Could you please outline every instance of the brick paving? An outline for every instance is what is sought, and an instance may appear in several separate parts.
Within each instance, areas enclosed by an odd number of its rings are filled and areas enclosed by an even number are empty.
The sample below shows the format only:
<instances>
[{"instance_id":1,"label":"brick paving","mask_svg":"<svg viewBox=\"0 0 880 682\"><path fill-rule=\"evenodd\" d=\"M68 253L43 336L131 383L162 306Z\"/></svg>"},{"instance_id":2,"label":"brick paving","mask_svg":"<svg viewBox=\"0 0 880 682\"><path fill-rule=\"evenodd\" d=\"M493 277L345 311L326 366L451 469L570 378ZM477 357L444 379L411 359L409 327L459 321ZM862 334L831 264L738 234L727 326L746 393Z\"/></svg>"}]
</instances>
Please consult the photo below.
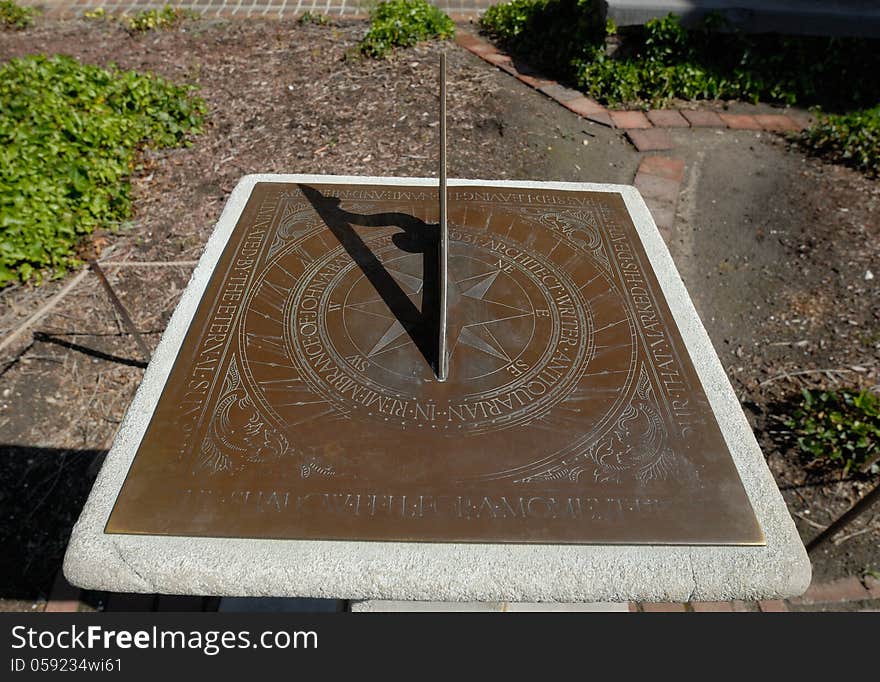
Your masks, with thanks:
<instances>
[{"instance_id":1,"label":"brick paving","mask_svg":"<svg viewBox=\"0 0 880 682\"><path fill-rule=\"evenodd\" d=\"M757 130L761 130L762 128L760 124L753 115L741 115L721 113L719 116L726 125L732 129Z\"/></svg>"},{"instance_id":2,"label":"brick paving","mask_svg":"<svg viewBox=\"0 0 880 682\"><path fill-rule=\"evenodd\" d=\"M653 128L651 129L633 129L627 130L627 136L639 152L668 150L673 148L673 142L668 130L661 128Z\"/></svg>"},{"instance_id":3,"label":"brick paving","mask_svg":"<svg viewBox=\"0 0 880 682\"><path fill-rule=\"evenodd\" d=\"M776 132L797 132L807 127L810 122L806 117L796 114L737 114L721 113L706 109L661 109L644 112L639 110L610 110L594 100L541 75L537 71L504 53L501 49L476 35L460 28L455 39L458 45L544 94L575 113L591 121L626 131L627 136L639 151L658 151L670 149L674 144L668 134L668 129L711 128Z\"/></svg>"},{"instance_id":4,"label":"brick paving","mask_svg":"<svg viewBox=\"0 0 880 682\"><path fill-rule=\"evenodd\" d=\"M691 126L695 128L700 127L723 128L727 126L717 113L711 111L699 110L682 110L681 113Z\"/></svg>"},{"instance_id":5,"label":"brick paving","mask_svg":"<svg viewBox=\"0 0 880 682\"><path fill-rule=\"evenodd\" d=\"M687 120L683 117L679 111L675 110L650 110L646 115L653 125L666 128L686 128L690 125Z\"/></svg>"},{"instance_id":6,"label":"brick paving","mask_svg":"<svg viewBox=\"0 0 880 682\"><path fill-rule=\"evenodd\" d=\"M40 7L46 16L52 18L65 18L80 17L87 11L103 9L109 14L120 15L130 15L144 10L159 9L168 4L181 9L192 11L209 18L293 18L307 12L351 19L365 17L367 13L358 0L22 0L19 4ZM478 15L498 0L437 0L433 2L454 19L469 19Z\"/></svg>"},{"instance_id":7,"label":"brick paving","mask_svg":"<svg viewBox=\"0 0 880 682\"><path fill-rule=\"evenodd\" d=\"M616 127L626 129L646 129L652 127L652 123L642 111L609 111L610 116Z\"/></svg>"}]
</instances>

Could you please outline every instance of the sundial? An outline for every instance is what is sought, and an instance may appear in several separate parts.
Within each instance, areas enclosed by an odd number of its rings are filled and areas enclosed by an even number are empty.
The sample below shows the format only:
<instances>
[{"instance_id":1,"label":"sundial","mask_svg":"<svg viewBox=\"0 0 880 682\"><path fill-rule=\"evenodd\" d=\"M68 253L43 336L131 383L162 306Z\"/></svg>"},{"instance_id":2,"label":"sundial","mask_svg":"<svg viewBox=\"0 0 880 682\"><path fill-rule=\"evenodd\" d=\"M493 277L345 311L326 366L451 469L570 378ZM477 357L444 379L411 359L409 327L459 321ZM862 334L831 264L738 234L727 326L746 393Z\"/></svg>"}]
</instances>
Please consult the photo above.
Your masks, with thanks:
<instances>
[{"instance_id":1,"label":"sundial","mask_svg":"<svg viewBox=\"0 0 880 682\"><path fill-rule=\"evenodd\" d=\"M453 598L506 594L486 584L484 557L501 551L513 567L540 550L548 575L564 575L586 556L629 566L637 546L699 563L703 546L711 563L736 551L771 556L759 572L764 580L784 553L792 574L763 594L776 594L802 582L805 557L782 501L653 222L633 187L445 179L445 151L439 187L436 179L323 176L248 176L236 189L161 344L70 544L67 573L78 583L119 590L155 573L147 589L204 593L206 572L230 594L318 594L336 586L338 596L437 596L465 581ZM467 574L421 593L413 576L393 568L404 556L453 573L471 561ZM115 557L122 551L148 563L123 580ZM201 564L202 573L173 576L159 555L181 565ZM382 588L361 572L365 562L396 581ZM94 578L95 561L114 563L112 580ZM522 588L524 597L559 598L563 586L544 592ZM229 566L235 582L217 578L215 565ZM732 561L737 580L750 572ZM586 553L577 547L620 546ZM310 570L321 580L308 587Z\"/></svg>"},{"instance_id":2,"label":"sundial","mask_svg":"<svg viewBox=\"0 0 880 682\"><path fill-rule=\"evenodd\" d=\"M762 536L727 449L619 196L592 192L461 186L450 188L447 311L448 377L439 378L438 200L436 187L332 182L257 183L211 279L106 528L110 532L256 537L587 542L761 543Z\"/></svg>"}]
</instances>

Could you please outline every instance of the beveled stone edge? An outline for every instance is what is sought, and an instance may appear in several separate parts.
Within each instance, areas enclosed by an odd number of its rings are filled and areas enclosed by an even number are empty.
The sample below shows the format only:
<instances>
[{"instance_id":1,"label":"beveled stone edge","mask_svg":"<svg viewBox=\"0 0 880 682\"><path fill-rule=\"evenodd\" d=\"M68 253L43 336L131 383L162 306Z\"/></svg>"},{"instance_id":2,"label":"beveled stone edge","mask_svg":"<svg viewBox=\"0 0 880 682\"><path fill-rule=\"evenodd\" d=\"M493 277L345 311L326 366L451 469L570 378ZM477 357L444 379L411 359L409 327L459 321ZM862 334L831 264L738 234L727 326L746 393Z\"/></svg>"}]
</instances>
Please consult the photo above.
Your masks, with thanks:
<instances>
[{"instance_id":1,"label":"beveled stone edge","mask_svg":"<svg viewBox=\"0 0 880 682\"><path fill-rule=\"evenodd\" d=\"M720 425L768 543L765 547L620 545L541 545L230 539L103 534L104 527L208 281L256 182L368 184L437 186L434 178L260 174L244 176L233 190L150 363L71 536L64 563L64 572L70 582L86 589L226 596L291 596L367 599L494 601L674 601L784 598L803 593L810 581L810 565L804 547L734 393L644 201L634 187L608 184L449 179L449 186L481 185L511 188L613 192L623 197Z\"/></svg>"}]
</instances>

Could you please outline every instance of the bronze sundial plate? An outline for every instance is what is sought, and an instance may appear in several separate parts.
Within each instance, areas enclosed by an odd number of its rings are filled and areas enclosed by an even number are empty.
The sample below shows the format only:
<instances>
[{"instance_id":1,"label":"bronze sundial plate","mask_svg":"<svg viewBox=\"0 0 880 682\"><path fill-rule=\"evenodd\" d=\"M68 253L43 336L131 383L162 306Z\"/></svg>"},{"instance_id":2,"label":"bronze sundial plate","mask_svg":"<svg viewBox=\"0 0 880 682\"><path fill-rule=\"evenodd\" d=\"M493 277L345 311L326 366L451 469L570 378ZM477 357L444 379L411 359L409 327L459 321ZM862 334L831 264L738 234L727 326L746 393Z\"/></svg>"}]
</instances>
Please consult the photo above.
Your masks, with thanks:
<instances>
[{"instance_id":1,"label":"bronze sundial plate","mask_svg":"<svg viewBox=\"0 0 880 682\"><path fill-rule=\"evenodd\" d=\"M107 533L218 537L498 543L762 544L763 536L709 402L622 196L614 192L453 185L449 191L449 381L436 381L438 190L422 185L261 182L255 185L204 291L105 528Z\"/></svg>"}]
</instances>

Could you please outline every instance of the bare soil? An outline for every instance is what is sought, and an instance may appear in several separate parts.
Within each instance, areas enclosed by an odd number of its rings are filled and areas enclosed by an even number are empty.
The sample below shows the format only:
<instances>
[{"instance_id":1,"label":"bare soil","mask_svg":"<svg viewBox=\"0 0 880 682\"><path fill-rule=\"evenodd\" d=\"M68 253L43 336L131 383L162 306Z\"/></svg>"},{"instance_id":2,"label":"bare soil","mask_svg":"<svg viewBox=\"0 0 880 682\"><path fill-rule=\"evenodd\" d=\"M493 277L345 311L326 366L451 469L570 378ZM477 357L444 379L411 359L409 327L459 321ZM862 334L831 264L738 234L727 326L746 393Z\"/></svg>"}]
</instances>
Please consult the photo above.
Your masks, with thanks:
<instances>
[{"instance_id":1,"label":"bare soil","mask_svg":"<svg viewBox=\"0 0 880 682\"><path fill-rule=\"evenodd\" d=\"M0 34L0 61L37 52L70 54L86 62L154 72L178 82L197 84L211 111L207 129L187 149L148 153L133 182L135 215L125 230L94 236L87 250L104 253L107 276L151 347L156 344L231 189L243 174L259 172L429 176L437 174L437 44L425 44L378 62L350 57L366 26L362 23L316 26L274 21L197 21L178 31L131 35L111 24L72 21L42 24L24 32ZM801 385L877 385L880 362L880 311L876 280L863 279L869 268L880 278L877 185L853 172L809 159L774 136L740 132L685 131L675 136L689 167L671 249L805 539L848 506L870 482L862 476L840 481L831 473L807 468L779 437L779 421ZM60 304L0 356L0 547L0 610L40 610L58 571L69 532L142 375L145 360L91 273ZM450 176L480 178L507 178L632 183L640 157L618 132L583 120L461 49L449 45ZM847 532L861 531L816 559L817 574L828 578L880 568L877 546L880 524L870 514ZM72 278L38 287L15 286L0 292L0 340Z\"/></svg>"},{"instance_id":2,"label":"bare soil","mask_svg":"<svg viewBox=\"0 0 880 682\"><path fill-rule=\"evenodd\" d=\"M802 458L784 423L800 401L802 388L880 388L880 272L880 184L851 170L806 157L798 147L780 136L754 132L692 130L675 134L678 153L686 159L687 169L671 251L803 537L807 542L878 482L878 477L855 472L843 478L841 471ZM880 570L880 508L866 513L812 557L815 581Z\"/></svg>"}]
</instances>

